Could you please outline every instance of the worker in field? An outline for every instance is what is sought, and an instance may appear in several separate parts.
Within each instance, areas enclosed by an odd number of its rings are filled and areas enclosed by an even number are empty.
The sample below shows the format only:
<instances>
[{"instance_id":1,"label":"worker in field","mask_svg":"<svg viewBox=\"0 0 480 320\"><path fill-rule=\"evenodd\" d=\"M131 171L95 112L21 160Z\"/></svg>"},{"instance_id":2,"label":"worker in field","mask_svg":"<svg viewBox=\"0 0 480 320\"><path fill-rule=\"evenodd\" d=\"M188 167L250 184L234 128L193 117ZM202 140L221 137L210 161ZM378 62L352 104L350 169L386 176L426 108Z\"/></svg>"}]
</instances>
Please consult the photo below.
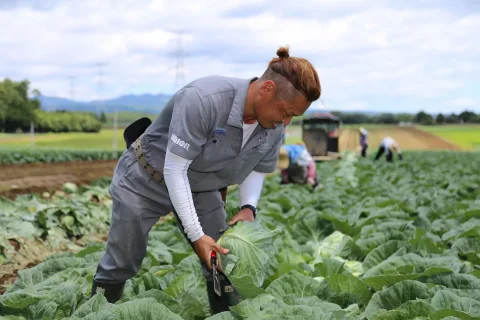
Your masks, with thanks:
<instances>
[{"instance_id":1,"label":"worker in field","mask_svg":"<svg viewBox=\"0 0 480 320\"><path fill-rule=\"evenodd\" d=\"M218 76L209 76L195 80L176 92L157 117L138 138L138 130L127 129L125 138L128 148L119 159L109 190L113 200L111 224L105 253L98 265L92 287L92 295L102 289L108 301L113 303L121 298L125 282L137 274L145 257L149 231L159 218L173 211L177 218L179 227L200 259L206 281L212 315L227 310L238 302L238 295L219 268L220 280L212 275L217 269L212 269L212 255L219 254L235 253L235 248L222 248L216 242L227 228L238 221L254 221L265 175L275 170L284 130L294 116L302 115L320 95L321 89L317 72L306 59L289 56L289 48L282 47L277 52L278 58L272 59L263 75L259 78L241 79ZM241 209L230 221L226 221L225 203L227 186L239 184ZM221 292L214 284L220 284ZM139 126L145 125L139 120Z\"/></svg>"},{"instance_id":2,"label":"worker in field","mask_svg":"<svg viewBox=\"0 0 480 320\"><path fill-rule=\"evenodd\" d=\"M277 168L281 169L281 184L287 184L291 183L298 184L307 184L316 187L318 184L316 166L315 162L304 144L300 142L295 144L283 145L279 153L279 158L277 162Z\"/></svg>"},{"instance_id":3,"label":"worker in field","mask_svg":"<svg viewBox=\"0 0 480 320\"><path fill-rule=\"evenodd\" d=\"M361 127L359 130L360 141L361 151L361 156L365 158L368 147L368 132L365 128Z\"/></svg>"},{"instance_id":4,"label":"worker in field","mask_svg":"<svg viewBox=\"0 0 480 320\"><path fill-rule=\"evenodd\" d=\"M399 143L392 138L390 137L385 137L381 142L374 160L378 160L385 152L386 156L386 160L389 162L393 162L393 153L397 153L400 160L403 160L402 151L401 151Z\"/></svg>"}]
</instances>

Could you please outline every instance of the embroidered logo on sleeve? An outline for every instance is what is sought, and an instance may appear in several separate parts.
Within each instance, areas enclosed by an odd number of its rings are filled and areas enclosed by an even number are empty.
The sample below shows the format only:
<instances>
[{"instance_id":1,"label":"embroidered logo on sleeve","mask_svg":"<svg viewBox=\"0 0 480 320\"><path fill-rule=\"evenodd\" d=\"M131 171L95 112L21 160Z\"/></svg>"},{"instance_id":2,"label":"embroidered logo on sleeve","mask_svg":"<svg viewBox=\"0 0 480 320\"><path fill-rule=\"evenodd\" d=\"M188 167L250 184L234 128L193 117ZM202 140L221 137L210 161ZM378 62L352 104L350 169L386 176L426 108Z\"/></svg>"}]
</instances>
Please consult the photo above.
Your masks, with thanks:
<instances>
[{"instance_id":1,"label":"embroidered logo on sleeve","mask_svg":"<svg viewBox=\"0 0 480 320\"><path fill-rule=\"evenodd\" d=\"M188 150L190 145L176 136L175 134L172 134L171 138L172 142L187 150Z\"/></svg>"}]
</instances>

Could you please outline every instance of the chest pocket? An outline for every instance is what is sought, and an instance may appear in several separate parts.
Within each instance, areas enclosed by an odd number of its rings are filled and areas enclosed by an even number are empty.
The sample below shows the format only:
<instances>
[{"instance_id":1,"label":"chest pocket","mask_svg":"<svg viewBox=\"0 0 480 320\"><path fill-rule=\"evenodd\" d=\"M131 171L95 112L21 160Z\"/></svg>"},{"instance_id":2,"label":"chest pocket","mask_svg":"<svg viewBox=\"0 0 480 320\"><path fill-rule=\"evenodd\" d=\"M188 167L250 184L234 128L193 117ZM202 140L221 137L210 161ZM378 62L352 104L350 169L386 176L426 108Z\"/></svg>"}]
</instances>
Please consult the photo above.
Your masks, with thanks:
<instances>
[{"instance_id":1,"label":"chest pocket","mask_svg":"<svg viewBox=\"0 0 480 320\"><path fill-rule=\"evenodd\" d=\"M228 166L230 162L234 161L239 152L236 150L237 142L234 136L230 136L218 134L213 134L207 141L198 157L193 161L190 167L195 170L201 172L214 172L219 171Z\"/></svg>"}]
</instances>

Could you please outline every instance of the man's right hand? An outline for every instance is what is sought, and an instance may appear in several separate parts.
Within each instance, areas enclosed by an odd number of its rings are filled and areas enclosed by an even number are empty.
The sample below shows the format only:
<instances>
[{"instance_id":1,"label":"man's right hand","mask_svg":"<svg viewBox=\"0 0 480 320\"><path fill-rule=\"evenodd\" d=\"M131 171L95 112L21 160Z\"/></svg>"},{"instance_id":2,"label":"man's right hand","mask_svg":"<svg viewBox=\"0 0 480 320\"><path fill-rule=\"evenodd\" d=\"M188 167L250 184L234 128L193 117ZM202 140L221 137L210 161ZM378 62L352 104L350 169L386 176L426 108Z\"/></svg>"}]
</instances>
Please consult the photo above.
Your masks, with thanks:
<instances>
[{"instance_id":1,"label":"man's right hand","mask_svg":"<svg viewBox=\"0 0 480 320\"><path fill-rule=\"evenodd\" d=\"M226 254L230 251L227 249L222 247L216 243L214 239L204 234L202 237L193 243L193 245L197 255L207 266L208 270L212 270L211 259L211 251L215 251L220 254ZM219 260L217 258L217 266L219 271L222 272L220 265L218 263Z\"/></svg>"}]
</instances>

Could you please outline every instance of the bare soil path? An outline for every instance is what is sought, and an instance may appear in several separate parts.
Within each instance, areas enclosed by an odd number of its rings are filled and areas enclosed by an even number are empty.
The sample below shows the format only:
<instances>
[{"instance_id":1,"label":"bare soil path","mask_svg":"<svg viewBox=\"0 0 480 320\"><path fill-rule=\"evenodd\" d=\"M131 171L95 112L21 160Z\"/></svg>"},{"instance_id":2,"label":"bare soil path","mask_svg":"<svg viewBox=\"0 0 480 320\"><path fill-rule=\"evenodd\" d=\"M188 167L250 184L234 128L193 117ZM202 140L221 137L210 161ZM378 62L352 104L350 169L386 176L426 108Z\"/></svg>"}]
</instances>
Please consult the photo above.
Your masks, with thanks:
<instances>
[{"instance_id":1,"label":"bare soil path","mask_svg":"<svg viewBox=\"0 0 480 320\"><path fill-rule=\"evenodd\" d=\"M72 182L78 185L88 184L99 178L112 175L118 160L110 160L108 161L94 161L55 163L42 163L15 165L4 165L0 166L0 195L13 199L17 194L33 193L54 192L60 188L66 182Z\"/></svg>"}]
</instances>

